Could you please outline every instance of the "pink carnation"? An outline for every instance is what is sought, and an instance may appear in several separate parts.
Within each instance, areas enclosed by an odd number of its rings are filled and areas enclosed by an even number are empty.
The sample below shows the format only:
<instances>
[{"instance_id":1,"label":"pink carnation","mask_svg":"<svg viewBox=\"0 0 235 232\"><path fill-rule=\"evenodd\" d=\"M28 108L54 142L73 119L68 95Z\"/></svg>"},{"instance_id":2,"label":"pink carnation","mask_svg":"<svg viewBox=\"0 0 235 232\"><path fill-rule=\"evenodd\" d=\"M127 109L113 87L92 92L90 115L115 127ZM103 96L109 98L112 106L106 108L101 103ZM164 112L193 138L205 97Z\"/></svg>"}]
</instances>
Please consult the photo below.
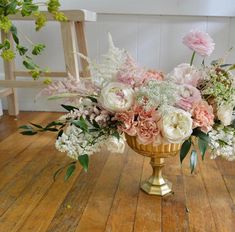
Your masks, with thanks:
<instances>
[{"instance_id":1,"label":"pink carnation","mask_svg":"<svg viewBox=\"0 0 235 232\"><path fill-rule=\"evenodd\" d=\"M122 123L118 128L122 131L126 133L131 136L135 136L136 134L136 128L137 122L134 121L135 117L135 115L133 111L128 111L124 112L116 113L115 118Z\"/></svg>"},{"instance_id":2,"label":"pink carnation","mask_svg":"<svg viewBox=\"0 0 235 232\"><path fill-rule=\"evenodd\" d=\"M164 76L162 72L158 72L154 70L148 70L144 75L143 82L146 82L150 80L157 80L162 81L164 78Z\"/></svg>"},{"instance_id":3,"label":"pink carnation","mask_svg":"<svg viewBox=\"0 0 235 232\"><path fill-rule=\"evenodd\" d=\"M157 122L155 120L149 119L144 119L146 120L141 120L138 122L137 131L137 136L138 142L142 144L146 144L153 143L155 141L156 137L160 132L159 127L158 129Z\"/></svg>"},{"instance_id":4,"label":"pink carnation","mask_svg":"<svg viewBox=\"0 0 235 232\"><path fill-rule=\"evenodd\" d=\"M188 47L200 55L204 57L206 56L210 56L214 49L215 45L215 44L209 34L201 31L195 30L193 30L186 34L183 39L183 43Z\"/></svg>"},{"instance_id":5,"label":"pink carnation","mask_svg":"<svg viewBox=\"0 0 235 232\"><path fill-rule=\"evenodd\" d=\"M201 100L201 96L200 91L196 88L190 85L183 85L182 90L180 93L180 99L176 104L176 106L180 107L180 108L185 110L187 111L191 110L193 105Z\"/></svg>"},{"instance_id":6,"label":"pink carnation","mask_svg":"<svg viewBox=\"0 0 235 232\"><path fill-rule=\"evenodd\" d=\"M199 127L206 133L212 129L212 127L211 127L214 123L214 119L213 108L205 101L200 101L194 105L192 110L193 126L194 128Z\"/></svg>"}]
</instances>

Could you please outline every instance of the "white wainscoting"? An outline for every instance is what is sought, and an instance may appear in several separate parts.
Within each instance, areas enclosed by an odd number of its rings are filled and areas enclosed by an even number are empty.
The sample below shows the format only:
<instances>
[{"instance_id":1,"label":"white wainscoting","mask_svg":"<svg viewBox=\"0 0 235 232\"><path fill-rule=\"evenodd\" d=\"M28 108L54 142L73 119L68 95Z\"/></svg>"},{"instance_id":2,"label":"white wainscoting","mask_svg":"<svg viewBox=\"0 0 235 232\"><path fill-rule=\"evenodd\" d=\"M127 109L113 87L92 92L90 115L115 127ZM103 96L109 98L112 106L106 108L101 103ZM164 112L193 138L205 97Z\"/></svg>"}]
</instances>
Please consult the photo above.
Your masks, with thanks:
<instances>
[{"instance_id":1,"label":"white wainscoting","mask_svg":"<svg viewBox=\"0 0 235 232\"><path fill-rule=\"evenodd\" d=\"M97 23L86 23L86 31L89 53L92 58L99 60L100 55L107 50L107 33L110 32L116 45L127 49L139 64L151 68L156 68L165 72L171 71L173 67L182 62L189 62L192 52L181 43L183 35L191 29L195 28L207 31L215 39L216 47L214 54L205 62L209 62L214 59L223 56L228 49L235 44L235 17L180 16L167 16L115 14L99 14ZM23 24L18 23L22 31L27 34L35 42L43 42L47 44L47 51L40 57L36 60L43 66L47 66L56 71L60 71L64 69L63 59L62 44L60 36L59 27L58 23L49 23L41 32L37 34L33 32L33 25L28 22ZM34 99L36 94L34 89L19 89L19 104L21 110L53 111L60 110L57 102L52 102L45 99L38 99L35 103ZM235 49L228 58L228 62L235 62ZM20 59L17 59L17 66L20 66ZM196 62L198 63L202 61L197 57ZM6 101L4 100L4 107L6 107Z\"/></svg>"}]
</instances>

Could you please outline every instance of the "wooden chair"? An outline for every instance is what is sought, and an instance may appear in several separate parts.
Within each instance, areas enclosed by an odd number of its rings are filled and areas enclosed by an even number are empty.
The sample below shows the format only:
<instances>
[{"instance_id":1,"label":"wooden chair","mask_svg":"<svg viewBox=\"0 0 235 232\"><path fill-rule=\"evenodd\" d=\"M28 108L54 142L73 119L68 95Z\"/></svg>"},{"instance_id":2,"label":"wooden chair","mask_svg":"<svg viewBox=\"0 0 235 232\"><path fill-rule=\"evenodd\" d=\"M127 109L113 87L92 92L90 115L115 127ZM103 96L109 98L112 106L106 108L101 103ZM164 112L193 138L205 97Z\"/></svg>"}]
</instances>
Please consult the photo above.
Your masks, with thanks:
<instances>
[{"instance_id":1,"label":"wooden chair","mask_svg":"<svg viewBox=\"0 0 235 232\"><path fill-rule=\"evenodd\" d=\"M68 11L63 11L65 15L68 19L68 22L61 23L61 32L63 44L64 52L65 65L66 69L65 72L50 72L48 75L53 78L54 77L67 77L69 72L74 76L78 78L81 76L89 77L91 75L87 69L87 63L84 59L80 59L81 68L83 69L79 72L78 60L76 52L78 47L79 52L87 56L87 48L84 30L84 22L91 21L96 21L96 13L84 10L70 10ZM31 80L27 81L22 81L15 79L18 77L31 77L27 71L16 70L15 67L14 61L9 62L4 62L5 80L0 80L0 88L4 87L0 91L0 98L7 97L8 107L8 111L9 115L18 115L19 111L17 95L16 88L27 88L42 87L43 83L40 81L35 81ZM13 20L22 20L26 21L33 20L33 17L23 17L20 15L16 15L11 18ZM13 46L13 40L11 36L1 31L2 41L7 37ZM43 12L47 15L48 20L53 21L53 17L47 12Z\"/></svg>"}]
</instances>

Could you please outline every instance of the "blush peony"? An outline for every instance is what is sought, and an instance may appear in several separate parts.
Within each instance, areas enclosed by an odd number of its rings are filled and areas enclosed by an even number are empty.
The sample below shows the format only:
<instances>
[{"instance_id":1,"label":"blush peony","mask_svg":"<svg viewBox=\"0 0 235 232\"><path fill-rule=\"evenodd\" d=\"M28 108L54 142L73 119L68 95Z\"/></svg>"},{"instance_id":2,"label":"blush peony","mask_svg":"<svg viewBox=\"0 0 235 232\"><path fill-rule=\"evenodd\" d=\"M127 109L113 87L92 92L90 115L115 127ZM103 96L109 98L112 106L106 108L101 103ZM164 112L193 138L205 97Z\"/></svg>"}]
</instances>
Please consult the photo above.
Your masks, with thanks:
<instances>
[{"instance_id":1,"label":"blush peony","mask_svg":"<svg viewBox=\"0 0 235 232\"><path fill-rule=\"evenodd\" d=\"M207 133L208 132L212 129L212 125L214 124L214 119L213 108L205 101L201 101L193 105L192 111L193 125L194 128L198 127L203 131Z\"/></svg>"},{"instance_id":2,"label":"blush peony","mask_svg":"<svg viewBox=\"0 0 235 232\"><path fill-rule=\"evenodd\" d=\"M129 87L124 84L116 82L111 82L105 86L101 91L101 96L100 94L99 102L104 108L105 109L112 112L118 112L125 111L131 108L134 102L134 92L131 87Z\"/></svg>"},{"instance_id":3,"label":"blush peony","mask_svg":"<svg viewBox=\"0 0 235 232\"><path fill-rule=\"evenodd\" d=\"M208 56L210 56L214 49L215 45L215 44L209 34L201 31L195 30L193 30L184 36L183 41L184 44L198 54L203 57Z\"/></svg>"}]
</instances>

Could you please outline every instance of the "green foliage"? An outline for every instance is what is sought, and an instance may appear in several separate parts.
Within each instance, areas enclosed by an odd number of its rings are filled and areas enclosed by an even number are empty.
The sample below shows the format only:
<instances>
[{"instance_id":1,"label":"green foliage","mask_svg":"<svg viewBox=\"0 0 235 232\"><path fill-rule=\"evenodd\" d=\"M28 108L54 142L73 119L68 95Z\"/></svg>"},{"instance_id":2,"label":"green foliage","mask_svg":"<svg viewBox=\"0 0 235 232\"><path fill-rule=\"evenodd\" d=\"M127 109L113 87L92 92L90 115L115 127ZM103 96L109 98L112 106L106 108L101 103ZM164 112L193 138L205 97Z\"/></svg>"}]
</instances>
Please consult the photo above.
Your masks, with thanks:
<instances>
[{"instance_id":1,"label":"green foliage","mask_svg":"<svg viewBox=\"0 0 235 232\"><path fill-rule=\"evenodd\" d=\"M46 46L43 44L39 43L39 44L34 45L32 52L33 55L40 55L43 50L44 50Z\"/></svg>"},{"instance_id":2,"label":"green foliage","mask_svg":"<svg viewBox=\"0 0 235 232\"><path fill-rule=\"evenodd\" d=\"M88 170L89 162L89 156L86 154L79 156L78 159L85 172L89 171Z\"/></svg>"},{"instance_id":3,"label":"green foliage","mask_svg":"<svg viewBox=\"0 0 235 232\"><path fill-rule=\"evenodd\" d=\"M73 106L67 105L62 104L61 106L68 111L69 111L69 112L74 110L75 109L79 109Z\"/></svg>"},{"instance_id":4,"label":"green foliage","mask_svg":"<svg viewBox=\"0 0 235 232\"><path fill-rule=\"evenodd\" d=\"M68 167L64 178L66 182L71 176L72 176L76 168L76 165L73 163L68 166Z\"/></svg>"},{"instance_id":5,"label":"green foliage","mask_svg":"<svg viewBox=\"0 0 235 232\"><path fill-rule=\"evenodd\" d=\"M15 58L15 54L13 50L7 49L9 50L3 50L1 54L1 56L4 60L9 61L13 60Z\"/></svg>"},{"instance_id":6,"label":"green foliage","mask_svg":"<svg viewBox=\"0 0 235 232\"><path fill-rule=\"evenodd\" d=\"M4 32L8 33L6 32L10 32L9 31L12 26L12 23L10 19L6 16L0 16L0 30L1 28Z\"/></svg>"},{"instance_id":7,"label":"green foliage","mask_svg":"<svg viewBox=\"0 0 235 232\"><path fill-rule=\"evenodd\" d=\"M208 146L208 142L200 138L198 138L198 146L202 156L203 161L204 159L204 157Z\"/></svg>"},{"instance_id":8,"label":"green foliage","mask_svg":"<svg viewBox=\"0 0 235 232\"><path fill-rule=\"evenodd\" d=\"M88 126L86 120L81 116L79 120L73 120L71 123L77 127L78 127L85 132L89 131L88 130Z\"/></svg>"},{"instance_id":9,"label":"green foliage","mask_svg":"<svg viewBox=\"0 0 235 232\"><path fill-rule=\"evenodd\" d=\"M191 173L193 173L197 164L197 154L195 150L192 150L190 158L190 163Z\"/></svg>"},{"instance_id":10,"label":"green foliage","mask_svg":"<svg viewBox=\"0 0 235 232\"><path fill-rule=\"evenodd\" d=\"M35 21L36 31L38 31L43 27L44 27L47 21L47 19L45 15L46 14L44 14L40 12L36 12L34 15L35 17Z\"/></svg>"},{"instance_id":11,"label":"green foliage","mask_svg":"<svg viewBox=\"0 0 235 232\"><path fill-rule=\"evenodd\" d=\"M191 143L192 145L191 139L189 139L185 141L182 145L180 152L180 159L181 163L182 163L184 159L187 155L191 147Z\"/></svg>"}]
</instances>

